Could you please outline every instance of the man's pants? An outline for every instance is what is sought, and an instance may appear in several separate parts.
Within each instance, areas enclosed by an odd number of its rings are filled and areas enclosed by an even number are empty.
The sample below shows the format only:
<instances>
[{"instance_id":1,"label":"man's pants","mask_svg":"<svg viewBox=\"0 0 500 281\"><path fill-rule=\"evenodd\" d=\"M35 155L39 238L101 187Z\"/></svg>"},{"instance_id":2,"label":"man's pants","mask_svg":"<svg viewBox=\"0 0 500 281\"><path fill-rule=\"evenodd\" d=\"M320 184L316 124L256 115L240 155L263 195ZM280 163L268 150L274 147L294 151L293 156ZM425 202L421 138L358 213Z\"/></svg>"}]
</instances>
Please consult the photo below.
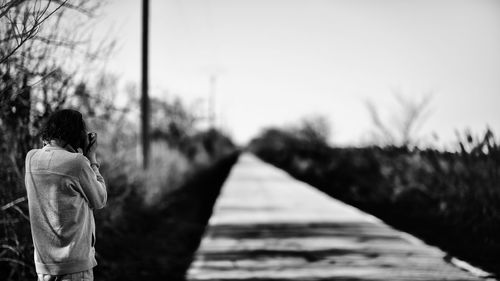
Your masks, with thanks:
<instances>
[{"instance_id":1,"label":"man's pants","mask_svg":"<svg viewBox=\"0 0 500 281\"><path fill-rule=\"evenodd\" d=\"M91 269L84 271L80 272L61 275L56 275L44 274L38 273L38 281L92 281L94 280L93 273L93 269Z\"/></svg>"}]
</instances>

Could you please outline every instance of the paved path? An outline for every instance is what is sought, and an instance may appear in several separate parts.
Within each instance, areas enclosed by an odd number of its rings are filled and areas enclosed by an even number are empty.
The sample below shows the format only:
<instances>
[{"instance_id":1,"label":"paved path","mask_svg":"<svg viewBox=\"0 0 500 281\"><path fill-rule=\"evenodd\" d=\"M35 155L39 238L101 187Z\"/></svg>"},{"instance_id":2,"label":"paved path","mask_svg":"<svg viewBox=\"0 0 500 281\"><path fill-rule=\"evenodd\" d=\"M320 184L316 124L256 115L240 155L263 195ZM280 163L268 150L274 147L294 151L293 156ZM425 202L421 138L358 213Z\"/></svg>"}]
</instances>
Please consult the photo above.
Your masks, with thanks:
<instances>
[{"instance_id":1,"label":"paved path","mask_svg":"<svg viewBox=\"0 0 500 281\"><path fill-rule=\"evenodd\" d=\"M305 184L294 179L284 172L259 160L255 157L245 153L239 159L226 182L218 199L206 233L196 254L196 258L188 272L187 280L378 280L382 281L397 280L481 280L444 261L444 253L435 248L427 246L408 235L393 229L371 216L338 201Z\"/></svg>"}]
</instances>

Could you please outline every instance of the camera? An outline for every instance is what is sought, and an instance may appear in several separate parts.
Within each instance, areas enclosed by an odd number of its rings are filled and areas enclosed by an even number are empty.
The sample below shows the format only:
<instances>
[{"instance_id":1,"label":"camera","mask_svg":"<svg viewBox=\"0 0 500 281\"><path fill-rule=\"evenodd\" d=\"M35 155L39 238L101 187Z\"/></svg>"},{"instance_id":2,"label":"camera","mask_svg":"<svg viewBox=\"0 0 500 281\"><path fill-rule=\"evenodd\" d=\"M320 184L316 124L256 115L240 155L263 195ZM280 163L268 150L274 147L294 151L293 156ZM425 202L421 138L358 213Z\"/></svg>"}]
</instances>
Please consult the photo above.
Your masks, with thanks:
<instances>
[{"instance_id":1,"label":"camera","mask_svg":"<svg viewBox=\"0 0 500 281\"><path fill-rule=\"evenodd\" d=\"M87 134L89 145L90 148L91 143L92 145L95 140L96 134L95 132L91 132L87 133Z\"/></svg>"}]
</instances>

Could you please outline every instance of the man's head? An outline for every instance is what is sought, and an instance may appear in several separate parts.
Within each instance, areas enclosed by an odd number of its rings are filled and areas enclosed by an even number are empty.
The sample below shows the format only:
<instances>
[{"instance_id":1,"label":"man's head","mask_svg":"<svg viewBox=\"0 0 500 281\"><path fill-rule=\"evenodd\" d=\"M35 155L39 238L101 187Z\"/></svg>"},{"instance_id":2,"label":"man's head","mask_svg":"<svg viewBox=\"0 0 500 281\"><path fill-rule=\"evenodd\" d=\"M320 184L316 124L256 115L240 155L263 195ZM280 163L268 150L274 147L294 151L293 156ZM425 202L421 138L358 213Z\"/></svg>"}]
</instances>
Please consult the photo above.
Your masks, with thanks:
<instances>
[{"instance_id":1,"label":"man's head","mask_svg":"<svg viewBox=\"0 0 500 281\"><path fill-rule=\"evenodd\" d=\"M48 142L55 140L62 146L70 145L74 149L85 147L86 133L86 125L80 112L70 109L64 109L59 111L54 112L49 118L42 129L41 134L43 141Z\"/></svg>"}]
</instances>

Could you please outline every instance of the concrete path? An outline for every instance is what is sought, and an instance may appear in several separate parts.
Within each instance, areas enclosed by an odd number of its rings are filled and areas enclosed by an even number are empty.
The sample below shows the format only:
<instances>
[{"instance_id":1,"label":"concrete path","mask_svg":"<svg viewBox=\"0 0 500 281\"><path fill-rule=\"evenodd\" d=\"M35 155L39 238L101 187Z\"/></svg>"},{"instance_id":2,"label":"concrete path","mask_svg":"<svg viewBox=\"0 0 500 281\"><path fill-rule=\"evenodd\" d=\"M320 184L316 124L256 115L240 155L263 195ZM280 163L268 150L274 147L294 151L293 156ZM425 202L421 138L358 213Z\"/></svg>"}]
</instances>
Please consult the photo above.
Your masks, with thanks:
<instances>
[{"instance_id":1,"label":"concrete path","mask_svg":"<svg viewBox=\"0 0 500 281\"><path fill-rule=\"evenodd\" d=\"M395 230L369 215L342 203L305 184L294 179L284 172L259 160L250 154L243 154L233 168L216 203L213 216L187 276L188 280L376 280L382 281L397 280L482 280L444 261L445 254L437 249L426 245L411 236Z\"/></svg>"}]
</instances>

